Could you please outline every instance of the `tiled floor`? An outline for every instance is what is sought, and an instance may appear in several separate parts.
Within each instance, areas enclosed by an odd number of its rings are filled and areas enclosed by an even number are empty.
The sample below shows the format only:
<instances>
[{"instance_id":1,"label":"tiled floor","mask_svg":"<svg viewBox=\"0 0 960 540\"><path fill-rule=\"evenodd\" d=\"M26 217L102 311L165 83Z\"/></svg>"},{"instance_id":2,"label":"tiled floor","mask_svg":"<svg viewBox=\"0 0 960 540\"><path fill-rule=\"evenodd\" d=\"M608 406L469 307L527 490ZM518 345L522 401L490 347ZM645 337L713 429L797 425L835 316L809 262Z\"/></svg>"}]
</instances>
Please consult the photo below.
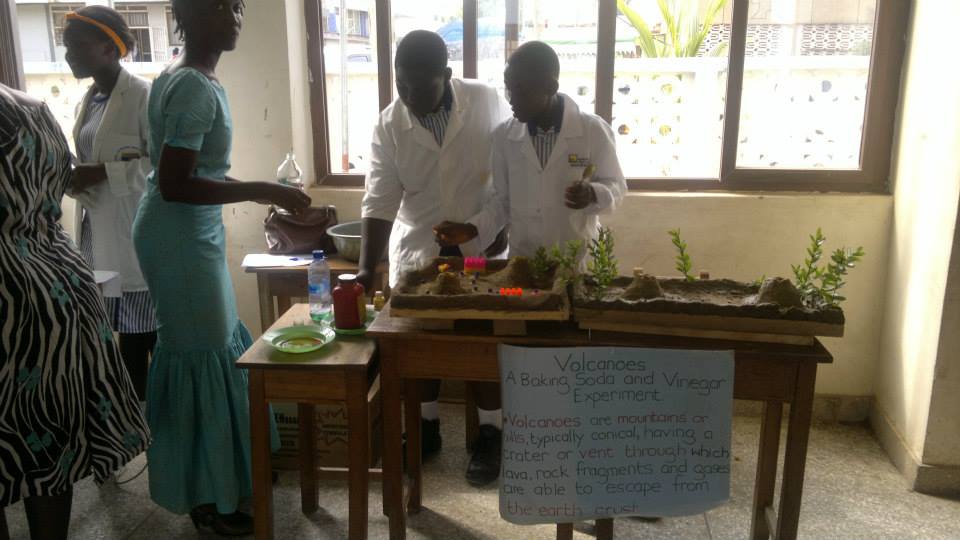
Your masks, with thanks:
<instances>
[{"instance_id":1,"label":"tiled floor","mask_svg":"<svg viewBox=\"0 0 960 540\"><path fill-rule=\"evenodd\" d=\"M960 539L960 502L921 495L907 490L902 479L866 428L861 426L833 425L815 427L811 434L800 533L802 539ZM555 531L551 526L517 527L499 519L497 488L475 490L461 479L466 464L461 423L462 406L443 406L444 452L426 464L424 511L408 520L408 538L453 540L552 539ZM164 540L198 538L188 517L174 515L158 508L149 501L146 474L125 486L109 485L99 488L87 480L76 487L70 538L78 540L103 539ZM736 417L734 423L734 457L731 501L703 515L666 519L653 524L633 519L617 519L615 529L617 539L739 539L747 538L759 426L757 418ZM337 539L346 537L347 493L345 482L328 485L321 491L321 510L307 517L299 511L299 493L296 473L284 473L275 492L277 539ZM370 496L370 539L387 539L387 520L382 514L380 485L373 485ZM22 504L6 509L12 539L28 539ZM578 525L575 539L591 538L588 524ZM127 469L137 471L144 461L142 456Z\"/></svg>"}]
</instances>

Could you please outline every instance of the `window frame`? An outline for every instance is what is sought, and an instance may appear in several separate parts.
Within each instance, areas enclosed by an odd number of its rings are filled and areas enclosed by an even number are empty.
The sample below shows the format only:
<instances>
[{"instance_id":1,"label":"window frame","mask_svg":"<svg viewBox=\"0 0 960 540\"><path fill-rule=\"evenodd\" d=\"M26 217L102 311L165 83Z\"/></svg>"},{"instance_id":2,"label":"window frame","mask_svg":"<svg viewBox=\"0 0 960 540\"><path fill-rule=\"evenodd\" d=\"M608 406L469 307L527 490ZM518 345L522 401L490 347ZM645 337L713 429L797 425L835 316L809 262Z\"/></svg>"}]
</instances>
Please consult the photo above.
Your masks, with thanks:
<instances>
[{"instance_id":1,"label":"window frame","mask_svg":"<svg viewBox=\"0 0 960 540\"><path fill-rule=\"evenodd\" d=\"M792 169L740 167L736 164L746 48L749 0L731 0L733 5L720 170L717 178L627 178L630 191L731 191L889 193L889 181L897 105L899 100L901 70L905 53L910 0L877 0L860 153L860 166L856 169ZM330 158L321 18L321 0L304 0L307 31L311 105L313 124L316 185L352 187L362 187L365 175L331 173ZM610 122L612 118L614 85L617 6L615 0L598 0L597 66L595 76L595 113ZM375 0L380 110L384 109L393 99L392 39L390 0ZM478 0L463 0L464 44L464 78L477 78Z\"/></svg>"}]
</instances>

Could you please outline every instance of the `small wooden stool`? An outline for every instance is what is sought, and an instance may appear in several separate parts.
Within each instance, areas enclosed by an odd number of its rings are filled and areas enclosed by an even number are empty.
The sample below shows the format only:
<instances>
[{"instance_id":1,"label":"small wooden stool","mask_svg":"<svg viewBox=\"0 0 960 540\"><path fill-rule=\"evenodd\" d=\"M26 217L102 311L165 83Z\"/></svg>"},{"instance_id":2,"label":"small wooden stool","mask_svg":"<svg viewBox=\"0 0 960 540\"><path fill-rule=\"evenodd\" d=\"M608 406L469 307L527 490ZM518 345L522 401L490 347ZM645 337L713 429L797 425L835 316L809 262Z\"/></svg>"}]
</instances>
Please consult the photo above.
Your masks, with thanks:
<instances>
[{"instance_id":1,"label":"small wooden stool","mask_svg":"<svg viewBox=\"0 0 960 540\"><path fill-rule=\"evenodd\" d=\"M370 403L378 403L379 383L375 341L367 338L338 336L337 340L312 353L296 355L280 353L262 340L257 340L237 362L237 367L249 370L249 394L251 422L253 491L255 536L259 540L273 540L273 505L270 456L269 401L298 403L299 427L299 452L302 509L306 514L318 508L317 465L315 447L315 405L335 401L346 402L348 427L348 464L349 516L348 539L353 540L367 539L370 439ZM309 320L308 304L296 304L270 328L283 328ZM343 469L322 469L324 473L343 474ZM374 470L374 476L379 477L380 470Z\"/></svg>"}]
</instances>

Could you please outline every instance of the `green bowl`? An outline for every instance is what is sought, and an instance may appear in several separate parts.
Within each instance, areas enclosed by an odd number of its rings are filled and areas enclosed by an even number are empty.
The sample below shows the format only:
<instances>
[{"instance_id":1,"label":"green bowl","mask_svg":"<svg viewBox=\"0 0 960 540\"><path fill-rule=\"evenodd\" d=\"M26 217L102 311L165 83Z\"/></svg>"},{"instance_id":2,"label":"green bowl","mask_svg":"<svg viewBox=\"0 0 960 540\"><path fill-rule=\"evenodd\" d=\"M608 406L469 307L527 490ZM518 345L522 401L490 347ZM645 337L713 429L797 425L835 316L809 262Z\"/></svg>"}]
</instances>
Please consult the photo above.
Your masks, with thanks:
<instances>
[{"instance_id":1,"label":"green bowl","mask_svg":"<svg viewBox=\"0 0 960 540\"><path fill-rule=\"evenodd\" d=\"M305 325L283 328L267 332L261 338L278 350L285 353L300 354L315 351L330 343L336 338L336 334L329 327L317 325Z\"/></svg>"}]
</instances>

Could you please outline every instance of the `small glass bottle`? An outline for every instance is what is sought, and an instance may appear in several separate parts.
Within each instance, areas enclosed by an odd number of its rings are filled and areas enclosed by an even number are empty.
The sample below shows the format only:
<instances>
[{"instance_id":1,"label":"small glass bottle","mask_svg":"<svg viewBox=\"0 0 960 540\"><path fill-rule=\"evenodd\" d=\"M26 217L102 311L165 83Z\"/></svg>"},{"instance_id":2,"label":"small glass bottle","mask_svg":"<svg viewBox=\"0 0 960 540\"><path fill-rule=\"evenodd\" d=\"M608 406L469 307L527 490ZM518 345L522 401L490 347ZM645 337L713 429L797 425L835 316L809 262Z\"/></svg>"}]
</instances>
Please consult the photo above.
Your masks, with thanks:
<instances>
[{"instance_id":1,"label":"small glass bottle","mask_svg":"<svg viewBox=\"0 0 960 540\"><path fill-rule=\"evenodd\" d=\"M293 151L290 151L278 168L276 178L278 183L298 188L302 190L304 187L302 179L302 170L296 161Z\"/></svg>"},{"instance_id":2,"label":"small glass bottle","mask_svg":"<svg viewBox=\"0 0 960 540\"><path fill-rule=\"evenodd\" d=\"M377 312L381 311L385 305L386 301L385 297L382 291L375 291L374 295L372 300L374 308Z\"/></svg>"}]
</instances>

